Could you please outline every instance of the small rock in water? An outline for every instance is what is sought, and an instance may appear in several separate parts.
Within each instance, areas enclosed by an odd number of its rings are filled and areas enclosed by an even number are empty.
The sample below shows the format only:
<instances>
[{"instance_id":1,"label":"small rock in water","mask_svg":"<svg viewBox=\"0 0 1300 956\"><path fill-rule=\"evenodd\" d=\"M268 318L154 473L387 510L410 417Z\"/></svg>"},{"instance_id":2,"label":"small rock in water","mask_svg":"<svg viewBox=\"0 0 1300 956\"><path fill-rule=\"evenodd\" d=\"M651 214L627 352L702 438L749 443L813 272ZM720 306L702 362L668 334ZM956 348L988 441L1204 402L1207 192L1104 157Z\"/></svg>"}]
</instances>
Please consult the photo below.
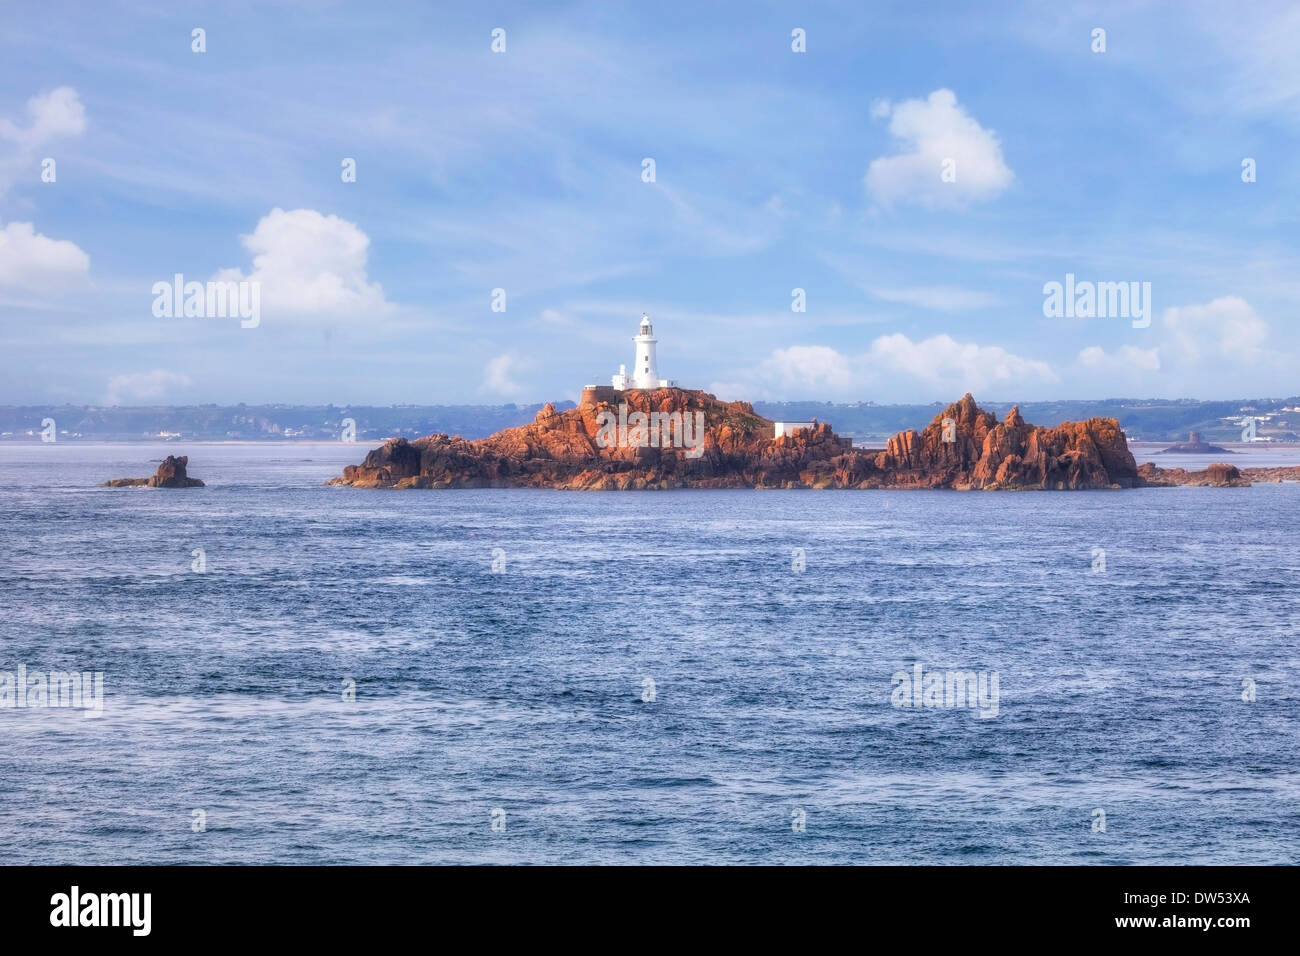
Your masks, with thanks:
<instances>
[{"instance_id":1,"label":"small rock in water","mask_svg":"<svg viewBox=\"0 0 1300 956\"><path fill-rule=\"evenodd\" d=\"M155 475L145 478L128 478L112 479L102 483L102 487L136 487L140 486L170 488L204 487L204 481L187 476L188 456L169 456L160 463Z\"/></svg>"}]
</instances>

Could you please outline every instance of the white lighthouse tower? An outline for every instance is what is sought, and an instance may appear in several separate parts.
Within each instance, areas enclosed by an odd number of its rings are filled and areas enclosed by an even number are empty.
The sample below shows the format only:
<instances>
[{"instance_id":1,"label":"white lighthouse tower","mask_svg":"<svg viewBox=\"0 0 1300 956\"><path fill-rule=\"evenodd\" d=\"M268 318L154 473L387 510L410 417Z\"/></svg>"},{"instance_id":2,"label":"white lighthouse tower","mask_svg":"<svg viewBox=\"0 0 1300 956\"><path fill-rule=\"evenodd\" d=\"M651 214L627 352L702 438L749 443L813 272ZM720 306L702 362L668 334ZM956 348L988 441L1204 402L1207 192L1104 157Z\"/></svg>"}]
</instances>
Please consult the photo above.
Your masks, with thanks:
<instances>
[{"instance_id":1,"label":"white lighthouse tower","mask_svg":"<svg viewBox=\"0 0 1300 956\"><path fill-rule=\"evenodd\" d=\"M633 388L646 389L658 387L659 383L657 368L656 351L657 340L653 336L653 329L648 315L643 313L640 324L639 333L633 340L636 346L635 363L633 367Z\"/></svg>"},{"instance_id":2,"label":"white lighthouse tower","mask_svg":"<svg viewBox=\"0 0 1300 956\"><path fill-rule=\"evenodd\" d=\"M675 381L658 378L656 349L657 341L654 337L652 325L647 314L642 314L638 335L633 338L635 346L635 363L630 377L625 366L620 366L620 372L612 377L612 385L617 390L675 387Z\"/></svg>"}]
</instances>

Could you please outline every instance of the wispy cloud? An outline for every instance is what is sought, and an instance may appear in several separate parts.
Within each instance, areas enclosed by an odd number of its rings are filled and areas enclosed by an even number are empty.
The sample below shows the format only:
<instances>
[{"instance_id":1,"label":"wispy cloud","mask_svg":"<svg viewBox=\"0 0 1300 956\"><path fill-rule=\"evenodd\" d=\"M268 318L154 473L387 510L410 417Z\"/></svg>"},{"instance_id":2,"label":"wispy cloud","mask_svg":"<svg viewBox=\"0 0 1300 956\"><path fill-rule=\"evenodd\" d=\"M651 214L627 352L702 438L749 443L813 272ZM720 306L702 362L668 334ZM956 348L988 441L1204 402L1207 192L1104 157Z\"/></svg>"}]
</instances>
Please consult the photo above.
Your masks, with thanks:
<instances>
[{"instance_id":1,"label":"wispy cloud","mask_svg":"<svg viewBox=\"0 0 1300 956\"><path fill-rule=\"evenodd\" d=\"M914 305L928 309L947 312L957 312L997 305L1001 300L997 295L984 291L944 286L887 289L875 288L871 290L876 297L886 301Z\"/></svg>"}]
</instances>

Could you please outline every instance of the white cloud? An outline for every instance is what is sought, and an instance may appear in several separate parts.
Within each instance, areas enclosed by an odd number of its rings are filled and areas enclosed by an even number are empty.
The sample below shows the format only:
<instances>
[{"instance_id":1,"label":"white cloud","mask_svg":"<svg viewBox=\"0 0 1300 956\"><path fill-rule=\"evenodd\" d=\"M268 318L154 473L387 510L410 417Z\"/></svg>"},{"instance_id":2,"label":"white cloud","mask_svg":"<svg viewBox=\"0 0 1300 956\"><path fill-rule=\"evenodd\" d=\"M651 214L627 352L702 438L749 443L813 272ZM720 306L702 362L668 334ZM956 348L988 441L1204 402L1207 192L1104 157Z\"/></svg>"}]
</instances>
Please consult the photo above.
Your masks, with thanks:
<instances>
[{"instance_id":1,"label":"white cloud","mask_svg":"<svg viewBox=\"0 0 1300 956\"><path fill-rule=\"evenodd\" d=\"M890 132L898 142L899 152L872 160L865 178L866 188L876 199L887 205L902 201L913 201L929 206L957 207L996 196L1008 187L1015 176L1004 160L996 133L984 128L959 105L953 91L939 88L926 99L907 100L898 104L878 103L872 107L873 115L890 115ZM947 183L941 177L948 159L954 161L955 180Z\"/></svg>"},{"instance_id":2,"label":"white cloud","mask_svg":"<svg viewBox=\"0 0 1300 956\"><path fill-rule=\"evenodd\" d=\"M1099 346L1086 347L1078 353L1078 362L1089 369L1110 370L1157 371L1161 368L1159 348L1143 349L1128 345L1124 345L1111 355Z\"/></svg>"},{"instance_id":3,"label":"white cloud","mask_svg":"<svg viewBox=\"0 0 1300 956\"><path fill-rule=\"evenodd\" d=\"M1269 327L1248 302L1238 296L1224 296L1203 305L1172 307L1164 311L1162 321L1173 347L1184 360L1192 364L1204 358L1236 360L1246 362L1256 361L1264 357L1263 344L1269 335Z\"/></svg>"},{"instance_id":4,"label":"white cloud","mask_svg":"<svg viewBox=\"0 0 1300 956\"><path fill-rule=\"evenodd\" d=\"M1048 363L1019 356L1001 347L958 342L945 333L915 342L901 332L876 338L867 352L848 355L827 346L798 346L776 350L740 382L717 383L710 388L721 396L782 399L815 398L863 398L866 392L889 388L934 400L957 396L967 391L977 393L997 385L1017 386L1058 381Z\"/></svg>"},{"instance_id":5,"label":"white cloud","mask_svg":"<svg viewBox=\"0 0 1300 956\"><path fill-rule=\"evenodd\" d=\"M1166 337L1157 346L1145 349L1126 344L1111 352L1095 345L1082 349L1077 356L1078 369L1094 387L1102 380L1111 383L1107 387L1132 382L1135 375L1162 371L1176 377L1179 372L1194 372L1199 367L1209 366L1243 376L1237 388L1247 390L1255 387L1250 376L1281 367L1287 357L1264 347L1270 328L1248 302L1237 296L1225 296L1204 304L1167 308L1161 318Z\"/></svg>"},{"instance_id":6,"label":"white cloud","mask_svg":"<svg viewBox=\"0 0 1300 956\"><path fill-rule=\"evenodd\" d=\"M64 86L44 94L39 94L29 99L26 106L30 121L26 127L22 127L8 119L0 118L0 138L8 139L27 149L39 147L56 138L78 135L84 131L86 125L84 108L75 89Z\"/></svg>"},{"instance_id":7,"label":"white cloud","mask_svg":"<svg viewBox=\"0 0 1300 956\"><path fill-rule=\"evenodd\" d=\"M838 392L851 387L856 379L852 366L852 361L832 348L825 346L795 346L776 350L763 362L758 371L759 375L764 381L786 393L792 394L814 387L818 387Z\"/></svg>"},{"instance_id":8,"label":"white cloud","mask_svg":"<svg viewBox=\"0 0 1300 956\"><path fill-rule=\"evenodd\" d=\"M89 269L89 257L72 241L56 240L35 232L33 224L28 222L11 222L0 230L0 288L12 287L35 291L53 291L66 286L71 280L83 280Z\"/></svg>"},{"instance_id":9,"label":"white cloud","mask_svg":"<svg viewBox=\"0 0 1300 956\"><path fill-rule=\"evenodd\" d=\"M222 281L256 281L261 284L262 310L267 316L345 318L368 319L393 307L385 301L381 285L369 281L367 271L369 237L353 223L309 209L283 210L277 207L259 221L253 233L242 237L243 244L253 256L252 271L245 275L238 269L222 269L215 278Z\"/></svg>"},{"instance_id":10,"label":"white cloud","mask_svg":"<svg viewBox=\"0 0 1300 956\"><path fill-rule=\"evenodd\" d=\"M132 373L113 376L108 385L106 404L115 405L148 402L155 402L163 398L174 388L188 387L191 383L190 377L182 374L159 369L148 372Z\"/></svg>"},{"instance_id":11,"label":"white cloud","mask_svg":"<svg viewBox=\"0 0 1300 956\"><path fill-rule=\"evenodd\" d=\"M869 357L873 364L892 369L915 379L931 383L941 388L975 392L996 384L1018 384L1031 381L1048 382L1056 381L1056 375L1046 363L1018 356L999 346L984 346L971 343L960 343L947 334L940 334L918 342L911 341L906 335L896 333L873 340Z\"/></svg>"},{"instance_id":12,"label":"white cloud","mask_svg":"<svg viewBox=\"0 0 1300 956\"><path fill-rule=\"evenodd\" d=\"M37 150L58 138L80 135L86 129L85 111L75 89L65 86L31 97L27 102L28 124L22 125L0 116L0 140L14 145L0 156L0 197L22 175L29 175L34 183L38 181Z\"/></svg>"},{"instance_id":13,"label":"white cloud","mask_svg":"<svg viewBox=\"0 0 1300 956\"><path fill-rule=\"evenodd\" d=\"M484 376L479 391L509 398L522 396L524 389L517 377L522 365L518 359L508 353L504 353L491 359L487 364L484 371Z\"/></svg>"}]
</instances>

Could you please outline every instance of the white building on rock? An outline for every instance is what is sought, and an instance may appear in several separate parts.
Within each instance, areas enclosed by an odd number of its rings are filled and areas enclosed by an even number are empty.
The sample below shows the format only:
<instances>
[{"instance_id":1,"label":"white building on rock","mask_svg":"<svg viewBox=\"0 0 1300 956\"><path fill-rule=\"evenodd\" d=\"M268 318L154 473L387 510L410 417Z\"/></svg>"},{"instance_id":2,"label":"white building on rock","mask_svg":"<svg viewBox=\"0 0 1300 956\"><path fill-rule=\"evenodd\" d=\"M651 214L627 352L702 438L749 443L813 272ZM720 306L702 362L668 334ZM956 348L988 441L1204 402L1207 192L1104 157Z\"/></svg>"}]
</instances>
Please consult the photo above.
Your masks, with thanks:
<instances>
[{"instance_id":1,"label":"white building on rock","mask_svg":"<svg viewBox=\"0 0 1300 956\"><path fill-rule=\"evenodd\" d=\"M632 374L628 375L626 365L620 365L620 372L612 377L613 389L620 391L631 389L648 389L676 387L675 380L662 379L658 377L656 350L657 340L653 335L652 325L648 316L643 313L639 329L639 334L632 339L636 347L634 364Z\"/></svg>"},{"instance_id":2,"label":"white building on rock","mask_svg":"<svg viewBox=\"0 0 1300 956\"><path fill-rule=\"evenodd\" d=\"M798 431L813 429L818 425L815 421L801 422L779 421L774 421L774 438L780 438L786 436L792 436Z\"/></svg>"}]
</instances>

